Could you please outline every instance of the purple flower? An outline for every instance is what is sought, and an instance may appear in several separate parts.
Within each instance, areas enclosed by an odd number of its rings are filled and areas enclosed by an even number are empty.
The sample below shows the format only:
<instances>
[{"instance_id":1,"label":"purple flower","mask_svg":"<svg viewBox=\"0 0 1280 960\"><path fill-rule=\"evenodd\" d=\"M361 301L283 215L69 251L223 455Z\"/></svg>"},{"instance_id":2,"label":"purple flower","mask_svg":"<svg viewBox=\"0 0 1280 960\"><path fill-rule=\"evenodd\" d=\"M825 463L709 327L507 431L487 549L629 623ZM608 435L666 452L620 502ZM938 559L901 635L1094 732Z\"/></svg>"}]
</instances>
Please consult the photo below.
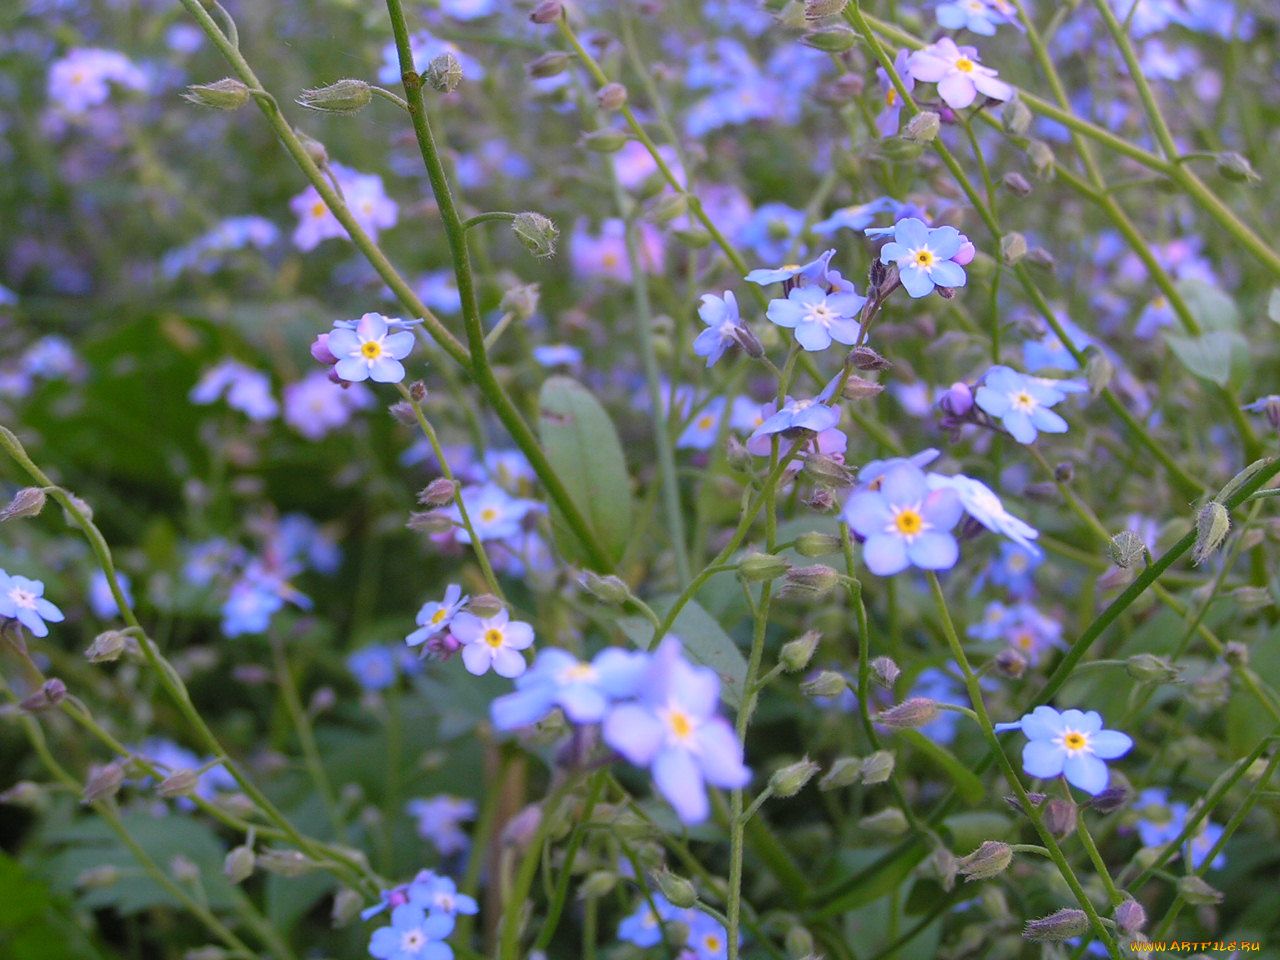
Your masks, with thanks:
<instances>
[{"instance_id":1,"label":"purple flower","mask_svg":"<svg viewBox=\"0 0 1280 960\"><path fill-rule=\"evenodd\" d=\"M960 519L963 508L956 491L947 488L930 491L924 472L911 463L899 462L885 470L876 489L860 489L852 494L844 508L843 518L855 532L865 539L863 554L869 570L880 577L895 574L913 565L928 570L948 569L958 560L958 544L950 531Z\"/></svg>"},{"instance_id":2,"label":"purple flower","mask_svg":"<svg viewBox=\"0 0 1280 960\"><path fill-rule=\"evenodd\" d=\"M690 824L704 820L709 812L705 783L728 789L740 789L748 784L752 775L743 762L743 748L729 723L716 714L720 680L712 669L692 665L684 659L679 641L669 637L662 642L649 664L640 683L638 702L621 704L608 712L603 725L604 740L636 766L651 767L656 788L671 804L683 822Z\"/></svg>"},{"instance_id":3,"label":"purple flower","mask_svg":"<svg viewBox=\"0 0 1280 960\"><path fill-rule=\"evenodd\" d=\"M395 652L388 646L379 644L366 647L349 655L347 659L347 665L359 685L366 691L379 691L387 689L394 685L397 677Z\"/></svg>"},{"instance_id":4,"label":"purple flower","mask_svg":"<svg viewBox=\"0 0 1280 960\"><path fill-rule=\"evenodd\" d=\"M861 328L856 318L867 298L851 292L827 294L816 284L791 290L786 300L774 299L768 307L767 318L780 327L794 329L797 342L807 351L825 350L833 341L852 346L856 341Z\"/></svg>"},{"instance_id":5,"label":"purple flower","mask_svg":"<svg viewBox=\"0 0 1280 960\"><path fill-rule=\"evenodd\" d=\"M955 258L962 253L967 241L953 226L930 228L921 220L910 217L898 221L893 228L893 240L884 245L880 253L880 261L885 264L896 263L902 284L912 298L926 297L937 285L952 288L965 286L968 276Z\"/></svg>"},{"instance_id":6,"label":"purple flower","mask_svg":"<svg viewBox=\"0 0 1280 960\"><path fill-rule=\"evenodd\" d=\"M362 174L333 161L328 167L340 186L347 207L359 226L376 240L379 229L394 227L398 219L398 205L388 197L381 177L375 174ZM330 210L314 186L308 186L304 192L291 199L290 208L299 219L293 238L294 245L304 252L310 251L326 239L348 237L347 231Z\"/></svg>"},{"instance_id":7,"label":"purple flower","mask_svg":"<svg viewBox=\"0 0 1280 960\"><path fill-rule=\"evenodd\" d=\"M966 29L973 33L990 37L995 34L997 24L1009 22L1016 13L1016 9L1004 0L958 0L941 4L935 11L939 25L947 29L957 30Z\"/></svg>"},{"instance_id":8,"label":"purple flower","mask_svg":"<svg viewBox=\"0 0 1280 960\"><path fill-rule=\"evenodd\" d=\"M423 605L416 617L416 622L420 628L407 636L406 643L410 646L417 646L449 627L454 618L463 608L470 598L462 595L461 587L455 583L447 586L443 601L432 601Z\"/></svg>"},{"instance_id":9,"label":"purple flower","mask_svg":"<svg viewBox=\"0 0 1280 960\"><path fill-rule=\"evenodd\" d=\"M366 313L350 328L338 326L328 333L327 348L337 360L333 370L342 381L355 382L371 379L376 382L395 383L405 379L405 368L400 361L412 350L414 338L410 331L402 329L392 332L387 318L377 313Z\"/></svg>"},{"instance_id":10,"label":"purple flower","mask_svg":"<svg viewBox=\"0 0 1280 960\"><path fill-rule=\"evenodd\" d=\"M434 913L474 915L478 912L478 905L473 897L458 893L455 881L448 877L440 876L429 870L422 870L408 888L408 897L411 904Z\"/></svg>"},{"instance_id":11,"label":"purple flower","mask_svg":"<svg viewBox=\"0 0 1280 960\"><path fill-rule=\"evenodd\" d=\"M997 78L997 71L981 65L975 48L971 46L958 47L952 39L944 37L934 44L911 54L907 62L909 71L916 80L938 83L938 93L947 105L958 110L971 105L979 92L993 99L1004 101L1013 96L1013 87Z\"/></svg>"},{"instance_id":12,"label":"purple flower","mask_svg":"<svg viewBox=\"0 0 1280 960\"><path fill-rule=\"evenodd\" d=\"M464 487L461 494L463 504L476 537L482 541L499 540L513 537L520 533L522 520L539 504L530 500L512 497L495 483L489 482L477 487ZM460 525L454 533L460 543L471 543L471 534ZM445 509L457 524L461 524L461 514L455 502Z\"/></svg>"},{"instance_id":13,"label":"purple flower","mask_svg":"<svg viewBox=\"0 0 1280 960\"><path fill-rule=\"evenodd\" d=\"M467 671L479 677L491 668L500 676L513 678L524 674L527 664L519 652L526 649L534 642L534 631L528 623L510 620L507 610L501 610L493 616L483 619L467 612L456 614L450 630L462 645L462 658Z\"/></svg>"},{"instance_id":14,"label":"purple flower","mask_svg":"<svg viewBox=\"0 0 1280 960\"><path fill-rule=\"evenodd\" d=\"M1092 795L1102 792L1109 783L1109 771L1103 761L1120 758L1132 748L1134 742L1128 735L1102 728L1102 717L1095 711L1084 712L1073 708L1060 713L1050 706L1040 706L1016 722L995 724L996 732L1019 728L1028 738L1023 754L1023 769L1030 776L1043 779L1064 775L1069 783Z\"/></svg>"},{"instance_id":15,"label":"purple flower","mask_svg":"<svg viewBox=\"0 0 1280 960\"><path fill-rule=\"evenodd\" d=\"M69 114L84 114L92 107L99 106L110 97L110 83L134 90L146 90L146 75L120 52L95 48L78 48L70 51L64 58L54 61L50 68L47 87L48 98Z\"/></svg>"},{"instance_id":16,"label":"purple flower","mask_svg":"<svg viewBox=\"0 0 1280 960\"><path fill-rule=\"evenodd\" d=\"M732 291L726 290L723 299L709 293L701 297L702 305L698 310L699 317L708 326L694 340L694 353L706 357L708 369L718 361L729 347L737 342L734 331L741 326L736 298Z\"/></svg>"},{"instance_id":17,"label":"purple flower","mask_svg":"<svg viewBox=\"0 0 1280 960\"><path fill-rule=\"evenodd\" d=\"M432 843L443 857L466 850L471 841L459 826L461 822L475 819L477 812L476 804L471 800L445 794L441 794L430 798L411 800L406 806L406 812L417 820L417 831L420 836Z\"/></svg>"},{"instance_id":18,"label":"purple flower","mask_svg":"<svg viewBox=\"0 0 1280 960\"><path fill-rule=\"evenodd\" d=\"M391 915L391 925L375 930L369 945L369 954L377 960L452 960L453 952L451 947L441 941L453 931L455 922L452 915L444 913L428 914L419 907L407 903L394 908Z\"/></svg>"},{"instance_id":19,"label":"purple flower","mask_svg":"<svg viewBox=\"0 0 1280 960\"><path fill-rule=\"evenodd\" d=\"M581 724L601 722L612 703L635 695L649 659L644 653L608 647L588 663L561 649L548 647L539 652L532 668L516 680L516 691L495 699L491 705L491 718L498 729L511 730L530 725L544 718L554 707L559 706L571 722Z\"/></svg>"},{"instance_id":20,"label":"purple flower","mask_svg":"<svg viewBox=\"0 0 1280 960\"><path fill-rule=\"evenodd\" d=\"M18 620L36 637L45 637L49 632L45 622L62 622L65 616L56 606L43 597L44 585L41 581L29 579L19 575L10 575L0 569L0 616Z\"/></svg>"},{"instance_id":21,"label":"purple flower","mask_svg":"<svg viewBox=\"0 0 1280 960\"><path fill-rule=\"evenodd\" d=\"M1031 541L1039 537L1039 532L1008 512L998 496L982 482L964 475L946 476L930 473L926 479L931 490L947 488L954 490L966 512L988 530L1007 537L1033 556L1038 558L1040 551Z\"/></svg>"},{"instance_id":22,"label":"purple flower","mask_svg":"<svg viewBox=\"0 0 1280 960\"><path fill-rule=\"evenodd\" d=\"M1027 376L1004 366L995 366L986 374L982 385L975 391L975 401L980 408L990 415L999 419L1016 441L1027 445L1035 441L1038 431L1063 434L1068 428L1067 422L1049 408L1065 399L1066 394L1053 381Z\"/></svg>"},{"instance_id":23,"label":"purple flower","mask_svg":"<svg viewBox=\"0 0 1280 960\"><path fill-rule=\"evenodd\" d=\"M270 378L265 374L234 360L228 359L207 370L189 393L188 398L193 403L202 405L214 403L225 394L227 405L244 413L252 420L259 421L270 419L276 416L279 410L278 404L272 395Z\"/></svg>"},{"instance_id":24,"label":"purple flower","mask_svg":"<svg viewBox=\"0 0 1280 960\"><path fill-rule=\"evenodd\" d=\"M324 371L312 370L298 382L286 385L283 392L284 406L283 420L308 440L319 441L331 432L346 425L355 411L373 406L373 394L360 384L347 384L346 388L335 382ZM321 334L327 340L329 334Z\"/></svg>"}]
</instances>

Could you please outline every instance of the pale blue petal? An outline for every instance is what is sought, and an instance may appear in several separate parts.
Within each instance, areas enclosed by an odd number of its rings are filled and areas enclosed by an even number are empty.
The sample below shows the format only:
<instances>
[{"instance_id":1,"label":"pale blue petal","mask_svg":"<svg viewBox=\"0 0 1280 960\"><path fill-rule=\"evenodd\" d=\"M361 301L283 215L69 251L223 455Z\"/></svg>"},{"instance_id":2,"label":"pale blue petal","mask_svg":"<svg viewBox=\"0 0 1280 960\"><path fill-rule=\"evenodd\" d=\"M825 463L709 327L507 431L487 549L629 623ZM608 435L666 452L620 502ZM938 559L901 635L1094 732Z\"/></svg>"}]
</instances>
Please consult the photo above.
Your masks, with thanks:
<instances>
[{"instance_id":1,"label":"pale blue petal","mask_svg":"<svg viewBox=\"0 0 1280 960\"><path fill-rule=\"evenodd\" d=\"M653 765L654 782L658 790L671 804L682 821L687 824L697 823L705 820L709 812L709 805L701 771L687 750L671 748L659 754Z\"/></svg>"},{"instance_id":2,"label":"pale blue petal","mask_svg":"<svg viewBox=\"0 0 1280 960\"><path fill-rule=\"evenodd\" d=\"M920 298L929 294L935 287L935 283L928 274L913 263L906 266L899 264L899 273L902 284L912 298Z\"/></svg>"},{"instance_id":3,"label":"pale blue petal","mask_svg":"<svg viewBox=\"0 0 1280 960\"><path fill-rule=\"evenodd\" d=\"M906 568L909 564L906 543L901 537L881 533L881 534L869 536L863 547L863 558L869 570L878 576L887 576L895 574Z\"/></svg>"},{"instance_id":4,"label":"pale blue petal","mask_svg":"<svg viewBox=\"0 0 1280 960\"><path fill-rule=\"evenodd\" d=\"M1062 773L1065 757L1065 751L1049 741L1037 739L1029 741L1023 748L1023 769L1030 776L1045 779L1055 777Z\"/></svg>"},{"instance_id":5,"label":"pale blue petal","mask_svg":"<svg viewBox=\"0 0 1280 960\"><path fill-rule=\"evenodd\" d=\"M941 260L932 266L932 278L937 285L954 288L963 287L967 281L966 271L959 265L949 260Z\"/></svg>"},{"instance_id":6,"label":"pale blue petal","mask_svg":"<svg viewBox=\"0 0 1280 960\"><path fill-rule=\"evenodd\" d=\"M924 222L916 218L904 218L895 224L894 239L908 248L917 248L927 243L929 238L929 229Z\"/></svg>"},{"instance_id":7,"label":"pale blue petal","mask_svg":"<svg viewBox=\"0 0 1280 960\"><path fill-rule=\"evenodd\" d=\"M1038 707L1030 714L1024 716L1021 722L1024 733L1032 740L1043 740L1052 739L1063 733L1064 725L1061 715L1054 708L1042 705Z\"/></svg>"},{"instance_id":8,"label":"pale blue petal","mask_svg":"<svg viewBox=\"0 0 1280 960\"><path fill-rule=\"evenodd\" d=\"M743 764L742 757L743 750L732 728L722 719L716 718L701 725L697 731L696 738L700 751L701 766L708 782L725 789L739 789L748 785L751 779L750 770Z\"/></svg>"},{"instance_id":9,"label":"pale blue petal","mask_svg":"<svg viewBox=\"0 0 1280 960\"><path fill-rule=\"evenodd\" d=\"M1119 758L1128 752L1133 746L1133 740L1127 735L1118 731L1102 730L1090 736L1090 744L1096 756L1106 760Z\"/></svg>"},{"instance_id":10,"label":"pale blue petal","mask_svg":"<svg viewBox=\"0 0 1280 960\"><path fill-rule=\"evenodd\" d=\"M604 741L633 764L643 767L650 766L662 743L664 729L661 723L651 712L636 704L625 704L614 708L606 717L602 729Z\"/></svg>"},{"instance_id":11,"label":"pale blue petal","mask_svg":"<svg viewBox=\"0 0 1280 960\"><path fill-rule=\"evenodd\" d=\"M1109 773L1105 763L1097 757L1086 753L1079 753L1066 759L1063 770L1069 783L1092 795L1096 795L1106 788L1109 778Z\"/></svg>"},{"instance_id":12,"label":"pale blue petal","mask_svg":"<svg viewBox=\"0 0 1280 960\"><path fill-rule=\"evenodd\" d=\"M959 549L956 540L950 534L930 531L919 535L907 548L907 556L915 566L928 570L951 569L959 558Z\"/></svg>"}]
</instances>

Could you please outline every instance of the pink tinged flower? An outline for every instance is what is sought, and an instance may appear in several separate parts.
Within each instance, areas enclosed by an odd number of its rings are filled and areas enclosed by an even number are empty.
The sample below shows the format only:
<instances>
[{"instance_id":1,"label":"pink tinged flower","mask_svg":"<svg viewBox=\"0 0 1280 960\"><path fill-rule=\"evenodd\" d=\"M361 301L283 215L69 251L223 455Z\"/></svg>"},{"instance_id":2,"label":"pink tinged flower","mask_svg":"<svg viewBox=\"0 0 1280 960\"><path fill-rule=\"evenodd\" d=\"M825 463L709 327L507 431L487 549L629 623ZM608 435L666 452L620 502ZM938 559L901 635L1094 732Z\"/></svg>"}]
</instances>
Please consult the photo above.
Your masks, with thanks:
<instances>
[{"instance_id":1,"label":"pink tinged flower","mask_svg":"<svg viewBox=\"0 0 1280 960\"><path fill-rule=\"evenodd\" d=\"M110 95L110 83L132 90L145 90L146 76L122 54L115 51L92 48L80 48L69 51L66 57L56 60L50 67L47 88L49 99L70 114L83 114L93 107L106 102Z\"/></svg>"},{"instance_id":2,"label":"pink tinged flower","mask_svg":"<svg viewBox=\"0 0 1280 960\"><path fill-rule=\"evenodd\" d=\"M937 83L939 95L946 104L954 109L961 109L972 104L978 93L997 100L1009 100L1013 93L1013 87L998 78L995 70L981 65L976 48L969 46L959 47L949 38L942 38L936 43L922 50L913 52L908 58L907 65L911 75L917 80Z\"/></svg>"},{"instance_id":3,"label":"pink tinged flower","mask_svg":"<svg viewBox=\"0 0 1280 960\"><path fill-rule=\"evenodd\" d=\"M679 641L668 637L655 653L641 683L638 701L617 706L604 719L603 734L605 741L635 765L652 769L655 785L685 823L695 823L705 820L710 810L705 787L707 783L726 789L739 789L750 783L751 773L743 762L743 747L728 722L716 715L720 680L712 669L692 665L684 659Z\"/></svg>"},{"instance_id":4,"label":"pink tinged flower","mask_svg":"<svg viewBox=\"0 0 1280 960\"><path fill-rule=\"evenodd\" d=\"M1041 705L1015 723L995 724L996 731L1019 729L1029 738L1022 755L1024 771L1030 776L1043 779L1064 775L1069 783L1092 795L1102 792L1109 783L1109 771L1103 761L1120 758L1132 748L1133 742L1129 736L1120 732L1102 729L1102 717L1095 711L1083 712L1075 708L1060 712L1051 707Z\"/></svg>"},{"instance_id":5,"label":"pink tinged flower","mask_svg":"<svg viewBox=\"0 0 1280 960\"><path fill-rule=\"evenodd\" d=\"M526 672L526 662L519 652L532 646L535 633L529 624L519 621L510 621L508 611L502 610L493 616L483 619L472 614L463 612L456 615L451 625L451 633L462 644L462 658L467 671L477 676L484 674L491 668L500 676L514 678Z\"/></svg>"},{"instance_id":6,"label":"pink tinged flower","mask_svg":"<svg viewBox=\"0 0 1280 960\"><path fill-rule=\"evenodd\" d=\"M334 383L325 372L316 370L310 373L300 381L284 387L284 421L308 440L318 441L331 432L345 426L356 411L371 406L374 401L373 395L363 386L346 383L347 390Z\"/></svg>"},{"instance_id":7,"label":"pink tinged flower","mask_svg":"<svg viewBox=\"0 0 1280 960\"><path fill-rule=\"evenodd\" d=\"M376 382L395 383L405 379L405 368L399 361L408 355L413 345L413 334L406 330L389 331L387 319L379 313L369 313L362 316L353 329L338 327L329 333L327 347L338 359L334 367L335 374L343 380L353 382L371 379Z\"/></svg>"}]
</instances>

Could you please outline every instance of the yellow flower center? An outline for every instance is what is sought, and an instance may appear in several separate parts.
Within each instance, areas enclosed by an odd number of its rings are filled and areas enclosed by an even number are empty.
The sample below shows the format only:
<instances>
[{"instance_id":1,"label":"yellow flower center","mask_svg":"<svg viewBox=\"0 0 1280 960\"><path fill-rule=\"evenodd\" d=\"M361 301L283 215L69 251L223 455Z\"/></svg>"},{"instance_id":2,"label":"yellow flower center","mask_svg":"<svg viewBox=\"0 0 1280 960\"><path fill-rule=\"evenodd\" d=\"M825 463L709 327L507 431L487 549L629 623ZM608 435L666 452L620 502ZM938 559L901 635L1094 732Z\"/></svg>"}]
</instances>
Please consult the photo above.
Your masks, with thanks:
<instances>
[{"instance_id":1,"label":"yellow flower center","mask_svg":"<svg viewBox=\"0 0 1280 960\"><path fill-rule=\"evenodd\" d=\"M619 263L619 258L615 253L607 252L602 257L602 265L610 270L617 267Z\"/></svg>"},{"instance_id":2,"label":"yellow flower center","mask_svg":"<svg viewBox=\"0 0 1280 960\"><path fill-rule=\"evenodd\" d=\"M1080 732L1072 731L1068 731L1063 738L1063 745L1070 751L1074 753L1087 748L1088 744L1088 739L1086 735Z\"/></svg>"},{"instance_id":3,"label":"yellow flower center","mask_svg":"<svg viewBox=\"0 0 1280 960\"><path fill-rule=\"evenodd\" d=\"M495 649L502 647L505 639L502 631L494 626L485 631L483 639L485 644Z\"/></svg>"},{"instance_id":4,"label":"yellow flower center","mask_svg":"<svg viewBox=\"0 0 1280 960\"><path fill-rule=\"evenodd\" d=\"M84 72L76 71L71 76L69 81L73 84L78 85L84 82L86 78Z\"/></svg>"},{"instance_id":5,"label":"yellow flower center","mask_svg":"<svg viewBox=\"0 0 1280 960\"><path fill-rule=\"evenodd\" d=\"M956 69L962 72L968 73L974 71L975 65L973 61L966 57L960 57L955 62Z\"/></svg>"},{"instance_id":6,"label":"yellow flower center","mask_svg":"<svg viewBox=\"0 0 1280 960\"><path fill-rule=\"evenodd\" d=\"M371 360L376 359L382 355L382 344L378 341L366 341L360 346L361 354L367 359Z\"/></svg>"},{"instance_id":7,"label":"yellow flower center","mask_svg":"<svg viewBox=\"0 0 1280 960\"><path fill-rule=\"evenodd\" d=\"M897 533L906 537L911 537L920 533L924 527L924 520L919 511L913 508L903 508L896 513L893 519L893 523Z\"/></svg>"},{"instance_id":8,"label":"yellow flower center","mask_svg":"<svg viewBox=\"0 0 1280 960\"><path fill-rule=\"evenodd\" d=\"M710 430L714 424L714 419L712 416L703 414L697 421L697 425L700 430Z\"/></svg>"},{"instance_id":9,"label":"yellow flower center","mask_svg":"<svg viewBox=\"0 0 1280 960\"><path fill-rule=\"evenodd\" d=\"M1032 636L1028 633L1025 632L1018 634L1015 641L1018 646L1025 650L1030 650L1033 646L1034 641Z\"/></svg>"},{"instance_id":10,"label":"yellow flower center","mask_svg":"<svg viewBox=\"0 0 1280 960\"><path fill-rule=\"evenodd\" d=\"M885 99L886 104L891 107L895 105L897 101L897 93L896 88L891 88L886 92Z\"/></svg>"},{"instance_id":11,"label":"yellow flower center","mask_svg":"<svg viewBox=\"0 0 1280 960\"><path fill-rule=\"evenodd\" d=\"M794 271L800 269L800 264L786 264L780 269L787 271Z\"/></svg>"},{"instance_id":12,"label":"yellow flower center","mask_svg":"<svg viewBox=\"0 0 1280 960\"><path fill-rule=\"evenodd\" d=\"M704 938L704 945L709 953L713 954L719 952L721 946L720 939L715 933L709 933Z\"/></svg>"},{"instance_id":13,"label":"yellow flower center","mask_svg":"<svg viewBox=\"0 0 1280 960\"><path fill-rule=\"evenodd\" d=\"M446 617L447 611L444 607L438 610L431 616L430 621L433 625L438 623Z\"/></svg>"},{"instance_id":14,"label":"yellow flower center","mask_svg":"<svg viewBox=\"0 0 1280 960\"><path fill-rule=\"evenodd\" d=\"M1011 400L1013 407L1020 411L1029 413L1035 409L1037 405L1036 401L1027 391L1020 391L1012 395Z\"/></svg>"},{"instance_id":15,"label":"yellow flower center","mask_svg":"<svg viewBox=\"0 0 1280 960\"><path fill-rule=\"evenodd\" d=\"M596 673L595 668L589 663L583 662L579 662L564 670L561 674L560 678L562 682L581 682L594 680Z\"/></svg>"},{"instance_id":16,"label":"yellow flower center","mask_svg":"<svg viewBox=\"0 0 1280 960\"><path fill-rule=\"evenodd\" d=\"M678 708L672 708L668 713L667 720L673 734L679 740L687 739L693 732L693 721L686 712Z\"/></svg>"},{"instance_id":17,"label":"yellow flower center","mask_svg":"<svg viewBox=\"0 0 1280 960\"><path fill-rule=\"evenodd\" d=\"M493 508L485 508L480 513L480 519L487 523L492 522L498 517L498 512Z\"/></svg>"},{"instance_id":18,"label":"yellow flower center","mask_svg":"<svg viewBox=\"0 0 1280 960\"><path fill-rule=\"evenodd\" d=\"M310 212L313 217L318 218L323 217L327 212L328 208L323 201L316 201L313 205Z\"/></svg>"},{"instance_id":19,"label":"yellow flower center","mask_svg":"<svg viewBox=\"0 0 1280 960\"><path fill-rule=\"evenodd\" d=\"M935 262L935 256L928 248L923 248L916 251L913 257L914 262L921 268L928 268Z\"/></svg>"}]
</instances>

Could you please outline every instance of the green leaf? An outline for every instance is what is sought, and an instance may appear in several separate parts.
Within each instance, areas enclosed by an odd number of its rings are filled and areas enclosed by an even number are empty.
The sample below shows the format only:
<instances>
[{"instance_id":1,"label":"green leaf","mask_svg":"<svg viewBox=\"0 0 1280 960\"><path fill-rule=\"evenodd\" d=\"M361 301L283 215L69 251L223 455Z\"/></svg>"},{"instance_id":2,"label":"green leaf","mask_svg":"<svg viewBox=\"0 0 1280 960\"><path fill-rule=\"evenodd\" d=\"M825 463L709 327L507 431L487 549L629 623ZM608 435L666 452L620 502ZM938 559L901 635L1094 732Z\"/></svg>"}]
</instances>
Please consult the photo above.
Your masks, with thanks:
<instances>
[{"instance_id":1,"label":"green leaf","mask_svg":"<svg viewBox=\"0 0 1280 960\"><path fill-rule=\"evenodd\" d=\"M747 667L746 661L739 649L713 617L695 601L690 600L681 610L674 621L672 633L681 640L687 657L692 661L715 670L721 680L720 698L735 709L740 705ZM626 617L617 621L620 628L637 647L648 650L653 639L653 626L646 618ZM673 607L676 597L670 595L657 598L650 604L660 618Z\"/></svg>"},{"instance_id":2,"label":"green leaf","mask_svg":"<svg viewBox=\"0 0 1280 960\"><path fill-rule=\"evenodd\" d=\"M1187 368L1197 376L1224 387L1230 380L1233 362L1248 362L1250 348L1247 340L1239 333L1233 330L1218 330L1195 337L1167 334L1165 339L1169 346Z\"/></svg>"},{"instance_id":3,"label":"green leaf","mask_svg":"<svg viewBox=\"0 0 1280 960\"><path fill-rule=\"evenodd\" d=\"M621 558L629 540L632 524L632 499L629 476L619 439L607 412L586 388L571 378L558 376L546 380L539 394L540 434L548 459L603 548L615 562ZM573 562L584 563L586 552L553 505L552 518L556 541L563 554Z\"/></svg>"},{"instance_id":4,"label":"green leaf","mask_svg":"<svg viewBox=\"0 0 1280 960\"><path fill-rule=\"evenodd\" d=\"M68 902L53 896L48 887L7 854L0 850L0 890L21 892L20 896L0 897L0 955L9 960L99 960L104 955L73 917Z\"/></svg>"},{"instance_id":5,"label":"green leaf","mask_svg":"<svg viewBox=\"0 0 1280 960\"><path fill-rule=\"evenodd\" d=\"M1205 332L1220 331L1238 331L1240 326L1240 314L1232 298L1218 287L1197 279L1184 279L1176 282L1175 287L1186 303L1189 311L1196 321Z\"/></svg>"},{"instance_id":6,"label":"green leaf","mask_svg":"<svg viewBox=\"0 0 1280 960\"><path fill-rule=\"evenodd\" d=\"M919 752L927 756L951 778L961 798L968 804L975 804L982 800L985 794L985 790L981 780L951 752L918 731L913 729L898 730L896 736L907 741Z\"/></svg>"}]
</instances>

